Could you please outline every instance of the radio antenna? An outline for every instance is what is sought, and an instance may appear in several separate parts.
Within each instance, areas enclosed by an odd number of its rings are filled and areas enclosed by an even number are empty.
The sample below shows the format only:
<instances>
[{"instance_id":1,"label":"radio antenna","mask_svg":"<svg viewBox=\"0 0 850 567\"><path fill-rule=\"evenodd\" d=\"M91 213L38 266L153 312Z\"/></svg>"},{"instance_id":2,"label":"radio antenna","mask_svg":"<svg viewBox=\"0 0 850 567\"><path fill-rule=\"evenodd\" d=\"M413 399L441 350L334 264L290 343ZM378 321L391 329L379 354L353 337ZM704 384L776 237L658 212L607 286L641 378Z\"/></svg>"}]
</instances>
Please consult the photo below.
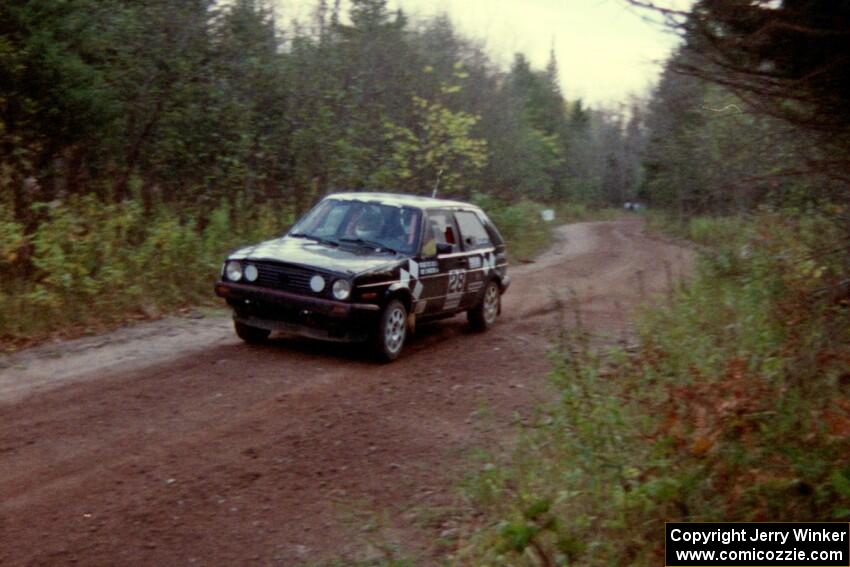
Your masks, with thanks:
<instances>
[{"instance_id":1,"label":"radio antenna","mask_svg":"<svg viewBox=\"0 0 850 567\"><path fill-rule=\"evenodd\" d=\"M438 171L436 182L435 182L431 198L436 198L437 193L442 173L443 173L443 169L441 167Z\"/></svg>"}]
</instances>

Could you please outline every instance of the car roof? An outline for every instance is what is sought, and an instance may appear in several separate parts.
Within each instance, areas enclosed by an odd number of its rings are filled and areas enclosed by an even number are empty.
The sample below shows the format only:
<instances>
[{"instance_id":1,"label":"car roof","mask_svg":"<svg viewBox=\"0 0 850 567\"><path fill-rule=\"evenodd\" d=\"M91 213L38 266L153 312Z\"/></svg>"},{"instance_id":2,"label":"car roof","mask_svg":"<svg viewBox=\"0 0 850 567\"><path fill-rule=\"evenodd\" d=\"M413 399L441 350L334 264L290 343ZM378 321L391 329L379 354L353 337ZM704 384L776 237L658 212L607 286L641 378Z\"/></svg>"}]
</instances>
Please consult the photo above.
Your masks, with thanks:
<instances>
[{"instance_id":1,"label":"car roof","mask_svg":"<svg viewBox=\"0 0 850 567\"><path fill-rule=\"evenodd\" d=\"M371 202L379 202L383 204L421 208L459 208L479 210L479 207L468 203L452 200L433 198L407 194L383 192L344 192L326 195L325 199L355 200Z\"/></svg>"}]
</instances>

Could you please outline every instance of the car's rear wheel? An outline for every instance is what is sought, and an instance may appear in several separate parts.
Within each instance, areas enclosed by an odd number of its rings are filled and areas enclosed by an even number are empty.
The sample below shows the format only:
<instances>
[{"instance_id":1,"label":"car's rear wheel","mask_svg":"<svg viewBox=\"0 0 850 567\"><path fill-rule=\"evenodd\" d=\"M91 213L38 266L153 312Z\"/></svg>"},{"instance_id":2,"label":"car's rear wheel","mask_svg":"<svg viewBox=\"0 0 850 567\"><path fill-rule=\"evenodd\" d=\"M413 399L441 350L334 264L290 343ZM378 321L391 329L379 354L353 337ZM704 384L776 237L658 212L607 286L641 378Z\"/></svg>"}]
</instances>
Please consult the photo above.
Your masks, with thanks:
<instances>
[{"instance_id":1,"label":"car's rear wheel","mask_svg":"<svg viewBox=\"0 0 850 567\"><path fill-rule=\"evenodd\" d=\"M389 362L398 358L401 353L406 337L407 310L401 301L394 299L388 302L381 313L377 330L374 337L374 348L377 356L381 361Z\"/></svg>"},{"instance_id":2,"label":"car's rear wheel","mask_svg":"<svg viewBox=\"0 0 850 567\"><path fill-rule=\"evenodd\" d=\"M486 285L480 302L473 308L467 311L468 320L472 328L477 331L484 331L488 329L495 323L500 310L501 294L498 285L495 281L491 280Z\"/></svg>"},{"instance_id":3,"label":"car's rear wheel","mask_svg":"<svg viewBox=\"0 0 850 567\"><path fill-rule=\"evenodd\" d=\"M271 331L264 329L251 326L235 321L234 324L236 335L245 342L251 344L258 344L264 342L270 335Z\"/></svg>"}]
</instances>

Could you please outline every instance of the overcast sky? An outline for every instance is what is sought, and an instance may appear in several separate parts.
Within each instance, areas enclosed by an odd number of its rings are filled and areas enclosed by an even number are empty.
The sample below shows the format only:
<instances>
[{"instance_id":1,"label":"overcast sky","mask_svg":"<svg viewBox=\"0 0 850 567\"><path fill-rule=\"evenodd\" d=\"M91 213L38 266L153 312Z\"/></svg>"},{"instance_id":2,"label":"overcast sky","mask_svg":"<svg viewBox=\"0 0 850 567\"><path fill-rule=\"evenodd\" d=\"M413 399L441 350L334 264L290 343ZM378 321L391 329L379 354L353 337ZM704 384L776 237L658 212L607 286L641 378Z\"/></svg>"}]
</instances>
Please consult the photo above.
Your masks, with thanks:
<instances>
[{"instance_id":1,"label":"overcast sky","mask_svg":"<svg viewBox=\"0 0 850 567\"><path fill-rule=\"evenodd\" d=\"M571 100L581 97L593 106L607 106L627 102L630 94L644 94L657 79L661 64L677 43L677 38L657 24L649 23L624 0L387 0L390 10L400 7L412 18L426 18L445 12L464 36L483 42L492 59L507 68L515 52L524 52L536 68L544 68L553 44L559 65L563 94ZM315 4L314 0L276 0L279 21L287 21L295 17L305 22Z\"/></svg>"}]
</instances>

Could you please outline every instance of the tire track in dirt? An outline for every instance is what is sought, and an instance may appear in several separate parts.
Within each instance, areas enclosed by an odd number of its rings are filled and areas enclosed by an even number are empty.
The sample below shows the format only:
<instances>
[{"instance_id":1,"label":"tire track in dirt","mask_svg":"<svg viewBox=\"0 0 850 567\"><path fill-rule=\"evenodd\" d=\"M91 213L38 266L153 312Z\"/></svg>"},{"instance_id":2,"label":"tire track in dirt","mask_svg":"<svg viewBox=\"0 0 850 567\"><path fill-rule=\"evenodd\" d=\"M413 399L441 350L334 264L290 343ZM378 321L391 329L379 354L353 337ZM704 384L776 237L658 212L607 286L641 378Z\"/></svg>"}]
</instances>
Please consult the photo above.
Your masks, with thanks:
<instances>
[{"instance_id":1,"label":"tire track in dirt","mask_svg":"<svg viewBox=\"0 0 850 567\"><path fill-rule=\"evenodd\" d=\"M133 339L123 346L144 353L147 340L158 341L150 353L160 361L115 364L109 345L66 353L61 380L50 382L36 354L24 354L0 374L0 442L0 565L160 565L289 564L328 557L361 558L380 553L368 540L373 538L399 546L427 560L440 533L452 525L449 513L432 518L425 510L450 510L471 447L506 443L514 415L525 416L549 393L546 383L548 337L557 329L559 307L575 292L589 330L618 336L625 331L628 307L639 299L635 273L642 269L644 293L665 289L668 271L685 274L691 259L686 250L644 236L638 219L602 223L583 223L558 228L558 243L535 263L512 270L514 285L504 299L503 316L494 329L482 335L470 333L461 317L421 328L399 362L376 366L360 347L280 339L258 348L244 345L230 335L188 328L172 335L177 348L196 340L187 355L164 347L160 334ZM28 388L14 375L22 362L29 376L43 376ZM191 325L226 327L226 322L211 318Z\"/></svg>"}]
</instances>

